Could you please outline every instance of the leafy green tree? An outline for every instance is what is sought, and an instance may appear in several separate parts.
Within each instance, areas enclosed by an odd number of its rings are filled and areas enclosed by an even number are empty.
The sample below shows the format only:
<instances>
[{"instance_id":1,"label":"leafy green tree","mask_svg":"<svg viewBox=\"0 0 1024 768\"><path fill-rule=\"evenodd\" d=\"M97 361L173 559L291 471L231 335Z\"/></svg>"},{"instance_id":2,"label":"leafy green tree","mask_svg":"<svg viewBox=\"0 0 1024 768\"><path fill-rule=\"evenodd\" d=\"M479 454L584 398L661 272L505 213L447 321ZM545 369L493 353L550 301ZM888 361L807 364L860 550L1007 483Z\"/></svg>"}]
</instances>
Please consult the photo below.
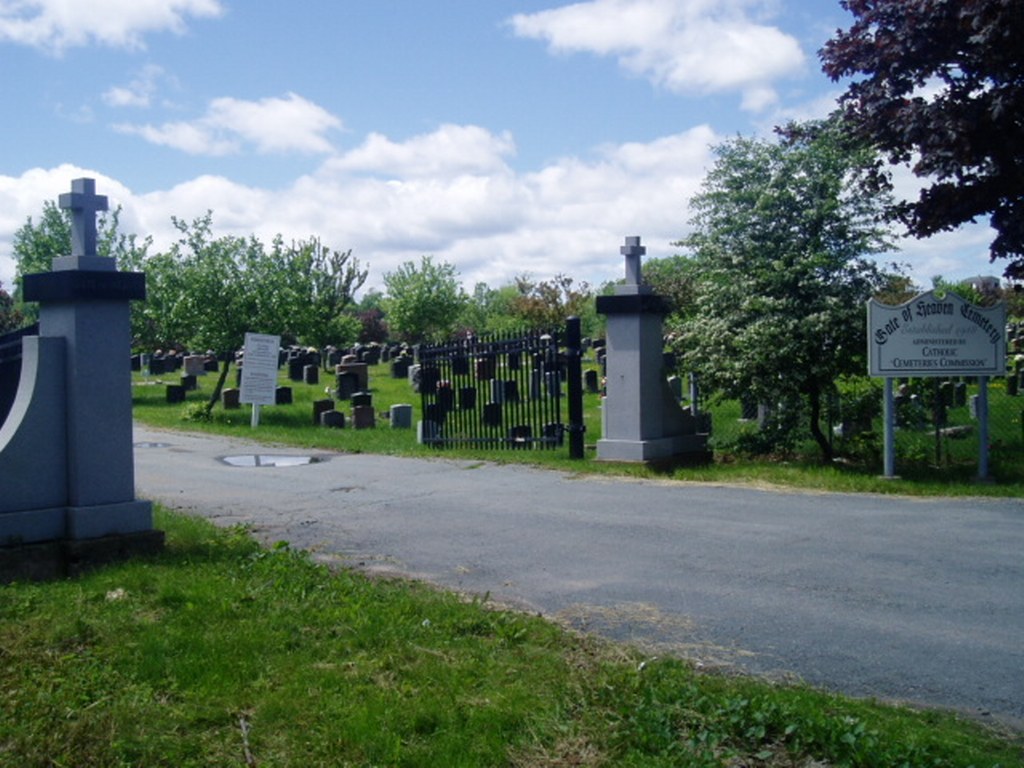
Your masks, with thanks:
<instances>
[{"instance_id":1,"label":"leafy green tree","mask_svg":"<svg viewBox=\"0 0 1024 768\"><path fill-rule=\"evenodd\" d=\"M516 287L511 284L496 288L492 288L483 282L475 284L472 294L468 298L460 324L477 335L509 332L522 328L523 322L513 313L513 305L518 295Z\"/></svg>"},{"instance_id":2,"label":"leafy green tree","mask_svg":"<svg viewBox=\"0 0 1024 768\"><path fill-rule=\"evenodd\" d=\"M854 24L846 31L839 30L821 52L825 72L834 80L854 77L841 100L849 127L888 156L891 163L910 165L916 176L930 183L915 201L901 203L891 211L915 236L926 237L987 215L996 234L990 248L991 258L1009 258L1006 276L1024 278L1024 67L1024 17L1019 0L841 0L841 5L854 15ZM879 167L875 180L887 184L885 175Z\"/></svg>"},{"instance_id":3,"label":"leafy green tree","mask_svg":"<svg viewBox=\"0 0 1024 768\"><path fill-rule=\"evenodd\" d=\"M0 333L3 333L20 328L23 324L23 318L21 314L15 307L14 300L3 288L3 284L0 282Z\"/></svg>"},{"instance_id":4,"label":"leafy green tree","mask_svg":"<svg viewBox=\"0 0 1024 768\"><path fill-rule=\"evenodd\" d=\"M667 298L670 308L670 313L666 320L666 329L671 333L694 312L698 282L697 265L695 261L680 255L664 258L657 258L644 262L642 270L643 283L651 286L655 293Z\"/></svg>"},{"instance_id":5,"label":"leafy green tree","mask_svg":"<svg viewBox=\"0 0 1024 768\"><path fill-rule=\"evenodd\" d=\"M332 251L315 238L284 248L282 238L275 239L271 262L275 265L277 274L268 277L275 290L285 297L288 304L286 317L290 319L290 332L305 344L320 348L332 344L344 344L354 342L361 331L361 322L350 309L355 307L354 293L366 282L368 273L352 255L352 251Z\"/></svg>"},{"instance_id":6,"label":"leafy green tree","mask_svg":"<svg viewBox=\"0 0 1024 768\"><path fill-rule=\"evenodd\" d=\"M784 404L776 413L773 435L781 448L793 443L804 404L811 432L825 459L832 458L832 448L819 423L824 398L840 374L863 372L866 346L865 301L885 282L883 273L868 256L891 248L886 231L876 223L885 198L860 184L862 170L871 165L874 154L846 141L834 121L789 126L777 142L738 137L715 148L716 162L693 201L693 233L679 244L691 251L697 282L693 315L683 323L679 353L689 370L699 373L705 386L735 399L748 394L767 404Z\"/></svg>"},{"instance_id":7,"label":"leafy green tree","mask_svg":"<svg viewBox=\"0 0 1024 768\"><path fill-rule=\"evenodd\" d=\"M270 261L261 242L256 237L212 236L212 212L189 223L176 218L171 219L180 235L166 256L157 260L159 276L154 293L167 289L167 294L155 297L153 309L163 313L160 319L169 333L177 334L177 341L194 350L211 350L223 359L221 373L206 407L208 414L219 400L234 352L243 346L246 331L282 334L281 302L272 281L279 273L269 267Z\"/></svg>"},{"instance_id":8,"label":"leafy green tree","mask_svg":"<svg viewBox=\"0 0 1024 768\"><path fill-rule=\"evenodd\" d=\"M563 274L557 274L553 279L538 282L525 275L515 277L515 286L518 294L511 303L511 311L523 324L536 328L559 328L563 326L567 317L576 316L581 318L581 326L593 326L593 322L587 323L582 322L586 315L591 321L596 316L594 294L589 285L584 280L575 285L573 278Z\"/></svg>"},{"instance_id":9,"label":"leafy green tree","mask_svg":"<svg viewBox=\"0 0 1024 768\"><path fill-rule=\"evenodd\" d=\"M440 340L452 334L458 326L462 311L468 299L458 280L455 267L447 263L435 263L432 256L422 256L418 266L413 262L405 262L394 271L385 274L383 278L387 296L384 305L390 330L402 339L413 343Z\"/></svg>"}]
</instances>

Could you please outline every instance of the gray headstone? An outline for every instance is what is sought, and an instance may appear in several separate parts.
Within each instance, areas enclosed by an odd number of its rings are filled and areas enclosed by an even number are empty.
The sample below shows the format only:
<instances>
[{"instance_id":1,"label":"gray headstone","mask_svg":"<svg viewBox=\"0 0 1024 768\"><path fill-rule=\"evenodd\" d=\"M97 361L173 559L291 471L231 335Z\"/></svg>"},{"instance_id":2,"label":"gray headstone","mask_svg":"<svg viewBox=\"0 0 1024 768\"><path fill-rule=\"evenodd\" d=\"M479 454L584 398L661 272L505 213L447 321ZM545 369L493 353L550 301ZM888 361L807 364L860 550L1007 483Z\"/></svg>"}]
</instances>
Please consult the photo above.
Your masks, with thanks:
<instances>
[{"instance_id":1,"label":"gray headstone","mask_svg":"<svg viewBox=\"0 0 1024 768\"><path fill-rule=\"evenodd\" d=\"M391 428L399 429L411 429L413 418L413 406L410 404L396 404L391 406L389 411Z\"/></svg>"}]
</instances>

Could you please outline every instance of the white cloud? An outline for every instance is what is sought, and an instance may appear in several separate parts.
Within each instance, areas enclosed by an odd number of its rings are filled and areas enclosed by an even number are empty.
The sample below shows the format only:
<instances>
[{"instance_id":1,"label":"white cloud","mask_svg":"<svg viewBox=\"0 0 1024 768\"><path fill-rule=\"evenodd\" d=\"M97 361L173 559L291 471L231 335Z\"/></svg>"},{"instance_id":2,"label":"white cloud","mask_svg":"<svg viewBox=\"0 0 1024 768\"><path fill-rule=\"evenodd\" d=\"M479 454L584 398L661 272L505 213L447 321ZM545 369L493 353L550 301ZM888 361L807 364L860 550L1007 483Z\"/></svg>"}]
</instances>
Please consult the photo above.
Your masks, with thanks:
<instances>
[{"instance_id":1,"label":"white cloud","mask_svg":"<svg viewBox=\"0 0 1024 768\"><path fill-rule=\"evenodd\" d=\"M193 155L220 156L240 152L245 145L251 145L261 154L297 152L314 154L332 152L332 146L325 133L343 126L341 120L319 106L293 93L281 98L267 98L257 101L247 101L231 98L219 98L211 102L205 115L197 120L172 122L158 126L120 123L113 126L118 132L138 136L152 143L177 149Z\"/></svg>"},{"instance_id":2,"label":"white cloud","mask_svg":"<svg viewBox=\"0 0 1024 768\"><path fill-rule=\"evenodd\" d=\"M318 236L329 248L350 249L370 273L369 285L381 287L383 274L428 253L456 266L467 289L481 281L497 288L525 272L543 280L560 272L595 285L623 275L619 247L627 235L641 235L650 258L667 257L678 250L670 244L687 234L688 204L714 160L710 147L722 139L705 125L652 141L598 147L588 157L565 157L532 172L516 173L502 161L511 150L512 138L476 127L445 125L431 133L401 141L373 135L350 153L326 160L316 172L299 177L282 190L245 186L224 177L205 175L167 189L138 194L96 171L70 166L29 171L18 177L0 176L0 280L9 287L15 269L10 257L12 236L29 215L37 218L45 202L68 190L71 179L86 175L97 179L97 189L123 208L122 231L153 236L155 250L164 250L178 238L170 217L192 220L212 209L215 235L254 235L269 243L277 233L290 240ZM989 230L980 224L924 241L908 241L898 259L909 262L915 280L927 287L935 273L953 279L979 273L1001 273L1000 265L988 265ZM452 143L463 136L472 161L462 162ZM439 148L434 162L416 157L424 148Z\"/></svg>"},{"instance_id":3,"label":"white cloud","mask_svg":"<svg viewBox=\"0 0 1024 768\"><path fill-rule=\"evenodd\" d=\"M186 20L190 17L200 18L220 16L224 10L219 0L66 0L9 0L0 4L0 40L36 47L58 55L69 48L93 44L132 49L143 48L145 34L164 31L183 34L187 27Z\"/></svg>"},{"instance_id":4,"label":"white cloud","mask_svg":"<svg viewBox=\"0 0 1024 768\"><path fill-rule=\"evenodd\" d=\"M151 106L152 100L158 89L159 81L165 77L164 69L156 65L147 65L126 86L112 86L102 96L103 100L107 105L115 107L131 107L146 108Z\"/></svg>"},{"instance_id":5,"label":"white cloud","mask_svg":"<svg viewBox=\"0 0 1024 768\"><path fill-rule=\"evenodd\" d=\"M396 142L381 134L371 133L361 146L330 162L327 169L337 172L367 173L385 176L423 176L427 175L494 171L506 169L504 158L515 154L515 144L510 134L495 135L480 127L445 124L431 133L417 136L403 142Z\"/></svg>"},{"instance_id":6,"label":"white cloud","mask_svg":"<svg viewBox=\"0 0 1024 768\"><path fill-rule=\"evenodd\" d=\"M514 16L508 21L517 35L546 41L553 53L589 52L602 56L616 56L622 68L675 92L709 93L734 90L743 93L743 108L758 112L778 100L771 82L802 70L806 59L796 39L777 28L751 19L750 10L766 12L768 5L762 0L591 0L547 11Z\"/></svg>"}]
</instances>

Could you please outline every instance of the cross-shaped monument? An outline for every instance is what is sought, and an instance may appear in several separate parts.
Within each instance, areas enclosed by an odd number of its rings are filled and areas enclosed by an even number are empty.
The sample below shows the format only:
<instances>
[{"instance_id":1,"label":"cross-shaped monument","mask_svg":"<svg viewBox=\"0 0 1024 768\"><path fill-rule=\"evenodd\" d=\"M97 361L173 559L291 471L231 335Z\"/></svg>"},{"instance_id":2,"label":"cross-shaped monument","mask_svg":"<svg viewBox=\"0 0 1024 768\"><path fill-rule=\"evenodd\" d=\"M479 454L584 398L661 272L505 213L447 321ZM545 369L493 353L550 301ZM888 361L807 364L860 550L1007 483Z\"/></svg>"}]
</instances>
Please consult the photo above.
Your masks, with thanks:
<instances>
[{"instance_id":1,"label":"cross-shaped monument","mask_svg":"<svg viewBox=\"0 0 1024 768\"><path fill-rule=\"evenodd\" d=\"M629 236L625 238L625 245L620 247L620 252L625 258L625 284L630 285L641 285L641 257L646 254L646 248L640 244L641 238L638 236Z\"/></svg>"},{"instance_id":2,"label":"cross-shaped monument","mask_svg":"<svg viewBox=\"0 0 1024 768\"><path fill-rule=\"evenodd\" d=\"M72 210L72 246L71 257L95 256L97 252L97 239L96 214L108 210L108 197L95 194L95 180L90 178L72 180L72 192L59 195L59 208Z\"/></svg>"}]
</instances>

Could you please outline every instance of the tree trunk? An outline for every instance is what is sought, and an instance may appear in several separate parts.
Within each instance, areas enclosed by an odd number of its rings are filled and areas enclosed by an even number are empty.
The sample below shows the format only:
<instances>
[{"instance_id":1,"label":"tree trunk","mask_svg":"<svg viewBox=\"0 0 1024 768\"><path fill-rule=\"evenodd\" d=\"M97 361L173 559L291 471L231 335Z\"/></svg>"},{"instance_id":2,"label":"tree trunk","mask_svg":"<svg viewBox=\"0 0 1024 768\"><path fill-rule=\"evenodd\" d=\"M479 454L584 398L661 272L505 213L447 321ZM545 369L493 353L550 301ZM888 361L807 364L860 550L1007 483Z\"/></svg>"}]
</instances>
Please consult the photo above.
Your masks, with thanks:
<instances>
[{"instance_id":1,"label":"tree trunk","mask_svg":"<svg viewBox=\"0 0 1024 768\"><path fill-rule=\"evenodd\" d=\"M833 451L827 436L821 430L820 424L821 410L821 390L817 382L809 384L808 394L810 409L810 430L821 451L823 463L830 463L833 458Z\"/></svg>"},{"instance_id":2,"label":"tree trunk","mask_svg":"<svg viewBox=\"0 0 1024 768\"><path fill-rule=\"evenodd\" d=\"M220 399L223 388L229 371L231 358L230 355L225 355L218 380L213 392L206 406L206 413L210 414Z\"/></svg>"}]
</instances>

